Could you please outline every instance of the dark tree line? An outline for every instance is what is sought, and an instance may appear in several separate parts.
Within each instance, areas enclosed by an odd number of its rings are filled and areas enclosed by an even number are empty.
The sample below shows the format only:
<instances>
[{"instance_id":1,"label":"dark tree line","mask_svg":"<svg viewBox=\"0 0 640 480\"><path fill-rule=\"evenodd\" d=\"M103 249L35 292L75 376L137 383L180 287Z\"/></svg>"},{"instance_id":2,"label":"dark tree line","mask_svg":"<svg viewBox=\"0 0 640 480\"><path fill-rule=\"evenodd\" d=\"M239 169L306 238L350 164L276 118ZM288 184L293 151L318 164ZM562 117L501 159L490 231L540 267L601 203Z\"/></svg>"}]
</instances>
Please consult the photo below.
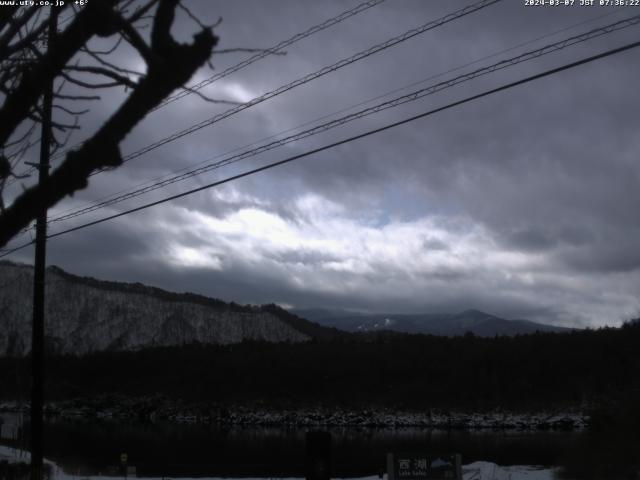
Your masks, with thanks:
<instances>
[{"instance_id":1,"label":"dark tree line","mask_svg":"<svg viewBox=\"0 0 640 480\"><path fill-rule=\"evenodd\" d=\"M640 325L636 323L616 329L526 335L514 337L481 338L470 335L452 338L418 335L393 335L347 336L328 341L316 341L300 344L276 344L252 342L229 346L192 345L184 347L150 349L137 352L102 352L81 357L59 356L49 359L46 392L50 400L88 397L104 394L119 394L138 397L159 394L186 401L255 406L264 405L280 408L308 406L385 407L409 409L535 409L600 404L636 395L640 390ZM19 396L18 372L25 373L28 359L0 358L0 393L5 399Z\"/></svg>"}]
</instances>

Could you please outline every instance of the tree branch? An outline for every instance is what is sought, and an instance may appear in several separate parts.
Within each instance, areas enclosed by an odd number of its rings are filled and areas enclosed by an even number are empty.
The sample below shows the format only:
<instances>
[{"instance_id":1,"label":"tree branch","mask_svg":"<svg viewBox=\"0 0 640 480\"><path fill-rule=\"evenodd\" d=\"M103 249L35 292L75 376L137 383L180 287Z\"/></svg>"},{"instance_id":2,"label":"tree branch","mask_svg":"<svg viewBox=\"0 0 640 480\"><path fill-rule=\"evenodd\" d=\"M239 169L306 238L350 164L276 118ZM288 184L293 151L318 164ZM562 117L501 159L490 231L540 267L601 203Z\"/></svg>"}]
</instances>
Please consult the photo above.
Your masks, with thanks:
<instances>
[{"instance_id":1,"label":"tree branch","mask_svg":"<svg viewBox=\"0 0 640 480\"><path fill-rule=\"evenodd\" d=\"M76 17L71 25L57 37L55 47L47 52L31 69L27 70L16 87L6 99L0 110L0 145L5 143L17 126L27 117L32 106L36 103L42 92L44 87L53 77L57 75L76 53L102 26L105 10L110 10L109 4L104 0L91 0Z\"/></svg>"},{"instance_id":2,"label":"tree branch","mask_svg":"<svg viewBox=\"0 0 640 480\"><path fill-rule=\"evenodd\" d=\"M99 63L104 66L112 70L125 74L129 74L134 75L139 77L143 75L143 73L128 69L120 67L116 65L101 58L101 56L95 53L87 48L83 48L82 51L90 56Z\"/></svg>"},{"instance_id":3,"label":"tree branch","mask_svg":"<svg viewBox=\"0 0 640 480\"><path fill-rule=\"evenodd\" d=\"M6 58L7 54L7 48L12 40L20 31L20 30L39 9L38 7L32 6L31 8L27 9L16 20L11 16L8 20L9 27L6 31L0 38L0 59Z\"/></svg>"},{"instance_id":4,"label":"tree branch","mask_svg":"<svg viewBox=\"0 0 640 480\"><path fill-rule=\"evenodd\" d=\"M142 6L135 11L132 16L126 19L126 21L128 24L132 25L146 14L159 0L150 0L147 4Z\"/></svg>"},{"instance_id":5,"label":"tree branch","mask_svg":"<svg viewBox=\"0 0 640 480\"><path fill-rule=\"evenodd\" d=\"M122 162L119 145L129 132L155 107L174 90L187 82L200 67L205 64L217 43L217 37L208 29L196 34L192 44L185 45L177 43L170 35L170 30L177 4L176 0L160 0L154 23L152 34L152 48L156 60L148 66L148 74L140 80L127 99L102 127L76 151L69 152L64 161L50 176L48 183L31 187L21 194L0 216L0 247L4 246L14 235L30 223L41 208L52 206L65 197L87 186L89 175L95 170L119 166Z\"/></svg>"},{"instance_id":6,"label":"tree branch","mask_svg":"<svg viewBox=\"0 0 640 480\"><path fill-rule=\"evenodd\" d=\"M6 58L18 51L35 42L37 38L43 34L48 25L48 21L44 21L39 24L39 26L27 34L25 37L14 43L6 46L3 50L1 45L0 47L0 51L2 51L0 58L4 57Z\"/></svg>"},{"instance_id":7,"label":"tree branch","mask_svg":"<svg viewBox=\"0 0 640 480\"><path fill-rule=\"evenodd\" d=\"M91 73L108 77L116 81L116 85L120 84L127 86L131 88L135 88L137 84L128 78L124 76L105 68L101 67L89 66L66 66L63 70L68 70L82 72ZM67 80L71 81L69 76L62 74ZM100 88L94 86L89 88ZM85 85L93 85L91 84L85 83Z\"/></svg>"}]
</instances>

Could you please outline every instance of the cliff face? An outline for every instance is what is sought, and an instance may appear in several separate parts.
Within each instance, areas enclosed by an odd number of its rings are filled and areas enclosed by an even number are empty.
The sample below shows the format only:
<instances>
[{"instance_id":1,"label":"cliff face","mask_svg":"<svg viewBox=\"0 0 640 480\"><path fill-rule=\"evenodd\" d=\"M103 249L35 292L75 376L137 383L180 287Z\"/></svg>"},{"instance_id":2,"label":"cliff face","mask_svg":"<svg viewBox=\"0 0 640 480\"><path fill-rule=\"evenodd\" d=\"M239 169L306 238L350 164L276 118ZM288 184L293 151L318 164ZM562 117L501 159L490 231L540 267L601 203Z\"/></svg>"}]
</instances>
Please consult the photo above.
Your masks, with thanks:
<instances>
[{"instance_id":1,"label":"cliff face","mask_svg":"<svg viewBox=\"0 0 640 480\"><path fill-rule=\"evenodd\" d=\"M145 347L179 345L198 342L209 344L230 344L249 339L273 342L301 342L310 338L279 317L273 308L241 306L190 294L180 295L137 284L106 282L73 276L55 267L50 267L47 272L46 295L46 345L55 352L65 354L80 354L104 350L137 350ZM0 355L25 355L30 351L33 267L5 262L0 264Z\"/></svg>"}]
</instances>

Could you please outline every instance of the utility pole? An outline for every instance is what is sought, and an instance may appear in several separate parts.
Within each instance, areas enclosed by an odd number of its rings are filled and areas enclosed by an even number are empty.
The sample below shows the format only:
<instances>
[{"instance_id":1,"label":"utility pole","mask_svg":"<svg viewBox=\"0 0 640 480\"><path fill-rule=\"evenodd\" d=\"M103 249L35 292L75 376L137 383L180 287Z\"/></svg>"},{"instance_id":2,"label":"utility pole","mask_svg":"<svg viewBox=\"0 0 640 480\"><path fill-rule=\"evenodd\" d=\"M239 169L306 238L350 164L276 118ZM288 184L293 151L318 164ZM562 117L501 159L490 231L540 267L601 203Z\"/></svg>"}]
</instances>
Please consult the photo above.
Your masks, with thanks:
<instances>
[{"instance_id":1,"label":"utility pole","mask_svg":"<svg viewBox=\"0 0 640 480\"><path fill-rule=\"evenodd\" d=\"M45 288L46 240L47 210L43 197L36 223L36 235L34 269L33 309L31 365L32 371L31 412L31 480L43 480L43 424L44 358L44 322ZM39 164L36 165L39 171L39 183L46 187L49 175L49 162L52 131L53 77L44 88L42 107L42 116ZM55 7L51 5L49 19L47 48L50 52L57 30L57 12Z\"/></svg>"}]
</instances>

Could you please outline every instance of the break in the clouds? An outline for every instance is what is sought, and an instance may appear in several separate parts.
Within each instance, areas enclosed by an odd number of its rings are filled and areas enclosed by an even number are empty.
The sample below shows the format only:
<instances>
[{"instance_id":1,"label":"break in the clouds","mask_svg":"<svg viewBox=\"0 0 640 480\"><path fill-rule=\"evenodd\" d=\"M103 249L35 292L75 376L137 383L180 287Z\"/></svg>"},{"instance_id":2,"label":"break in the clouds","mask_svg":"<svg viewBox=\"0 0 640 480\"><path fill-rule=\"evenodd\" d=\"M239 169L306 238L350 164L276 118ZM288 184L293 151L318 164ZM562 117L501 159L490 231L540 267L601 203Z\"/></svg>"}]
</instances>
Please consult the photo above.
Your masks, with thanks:
<instances>
[{"instance_id":1,"label":"break in the clouds","mask_svg":"<svg viewBox=\"0 0 640 480\"><path fill-rule=\"evenodd\" d=\"M117 280L140 281L179 291L189 290L238 302L272 302L299 307L335 307L378 312L450 312L476 307L503 316L578 326L614 325L640 314L640 227L636 219L640 198L640 148L637 83L640 52L630 51L450 110L230 184L50 241L48 262L78 273ZM284 132L397 89L481 59L476 63L413 87L424 86L638 13L637 8L525 7L523 1L504 1L365 59L163 147L114 171L94 177L86 191L61 203L52 214L219 156L223 153ZM206 95L240 103L472 2L390 0L288 48L287 55L271 57L205 88ZM78 223L206 183L425 111L519 78L636 40L640 27L634 26L388 111L78 219ZM277 1L271 2L189 2L200 19L214 21L222 15L220 48L271 46L358 3ZM229 108L208 103L192 95L150 115L128 138L122 148L127 153ZM95 128L123 94L112 91L85 119L85 132ZM243 55L218 55L213 60L217 72L241 60ZM182 16L173 31L186 40L195 26ZM135 54L122 50L121 61L135 68ZM31 252L22 251L13 258L28 261ZM193 82L212 74L204 69ZM53 231L76 224L52 226Z\"/></svg>"}]
</instances>

